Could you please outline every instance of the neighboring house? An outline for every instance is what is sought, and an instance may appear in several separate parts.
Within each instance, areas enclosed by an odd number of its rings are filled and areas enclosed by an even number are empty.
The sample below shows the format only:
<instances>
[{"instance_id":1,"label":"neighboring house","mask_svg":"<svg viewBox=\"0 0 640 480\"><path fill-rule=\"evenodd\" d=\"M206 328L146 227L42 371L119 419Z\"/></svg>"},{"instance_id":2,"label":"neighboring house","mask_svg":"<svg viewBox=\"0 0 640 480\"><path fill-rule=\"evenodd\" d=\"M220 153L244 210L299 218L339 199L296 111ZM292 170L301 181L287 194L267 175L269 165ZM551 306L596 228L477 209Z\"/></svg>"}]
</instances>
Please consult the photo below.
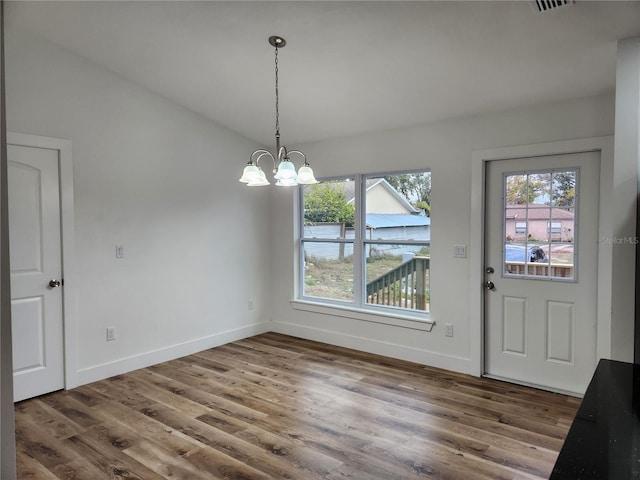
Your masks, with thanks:
<instances>
[{"instance_id":1,"label":"neighboring house","mask_svg":"<svg viewBox=\"0 0 640 480\"><path fill-rule=\"evenodd\" d=\"M414 240L430 242L430 218L420 209L413 206L384 179L371 179L367 183L366 208L366 235L367 239ZM353 239L355 234L353 227L347 227L342 223L315 223L305 225L305 236L319 238L340 238ZM307 243L305 249L306 256L330 259L342 258L352 254L352 244L345 245L322 243L311 244ZM408 252L418 252L422 247L399 246L392 244L383 247L379 245L373 250L378 254L384 253L398 255ZM354 182L346 182L343 187L349 203L354 201Z\"/></svg>"},{"instance_id":2,"label":"neighboring house","mask_svg":"<svg viewBox=\"0 0 640 480\"><path fill-rule=\"evenodd\" d=\"M560 208L550 208L544 205L536 204L528 204L524 205L508 204L505 213L505 234L507 240L522 240L526 239L542 241L567 242L572 242L574 238L574 231L575 225L573 212Z\"/></svg>"},{"instance_id":3,"label":"neighboring house","mask_svg":"<svg viewBox=\"0 0 640 480\"><path fill-rule=\"evenodd\" d=\"M401 194L383 178L367 179L366 188L366 213L385 214L418 214L422 211L410 204L405 197ZM342 185L344 185L344 191L349 203L355 202L354 182L347 182Z\"/></svg>"}]
</instances>

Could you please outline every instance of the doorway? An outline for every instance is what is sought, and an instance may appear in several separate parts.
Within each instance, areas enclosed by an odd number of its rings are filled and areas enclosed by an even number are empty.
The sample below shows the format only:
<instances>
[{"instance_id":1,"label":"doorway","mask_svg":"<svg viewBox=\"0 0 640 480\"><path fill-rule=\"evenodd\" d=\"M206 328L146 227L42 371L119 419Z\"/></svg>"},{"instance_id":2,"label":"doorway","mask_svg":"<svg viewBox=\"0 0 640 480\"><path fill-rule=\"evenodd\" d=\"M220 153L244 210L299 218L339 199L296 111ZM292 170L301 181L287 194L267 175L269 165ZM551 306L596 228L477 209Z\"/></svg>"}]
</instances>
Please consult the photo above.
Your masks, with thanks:
<instances>
[{"instance_id":1,"label":"doorway","mask_svg":"<svg viewBox=\"0 0 640 480\"><path fill-rule=\"evenodd\" d=\"M52 138L9 133L8 138L8 192L12 311L12 333L14 376L14 402L64 388L72 381L66 373L69 366L69 357L66 346L73 352L72 338L73 316L69 307L74 290L64 283L64 277L71 269L73 254L73 195L71 172L70 142Z\"/></svg>"},{"instance_id":2,"label":"doorway","mask_svg":"<svg viewBox=\"0 0 640 480\"><path fill-rule=\"evenodd\" d=\"M469 256L469 266L472 280L469 303L470 333L471 339L469 357L469 373L479 376L487 375L485 368L485 359L487 355L485 337L485 297L487 277L485 259L485 222L486 176L488 165L493 161L551 156L590 152L599 152L600 160L599 184L597 188L599 200L597 214L599 218L597 260L598 269L596 282L597 286L596 299L596 359L611 358L613 337L612 322L612 309L613 287L620 283L612 276L613 270L612 262L613 244L605 240L614 236L614 222L611 214L615 200L619 202L619 198L612 192L614 177L613 136L604 136L543 143L478 150L472 153L471 209ZM583 394L584 388L572 392L559 388L544 387L551 390L557 390L579 396ZM535 170L536 166L526 166L523 170ZM514 383L529 383L510 379ZM497 273L502 274L500 269L494 265ZM578 253L582 247L578 246Z\"/></svg>"},{"instance_id":3,"label":"doorway","mask_svg":"<svg viewBox=\"0 0 640 480\"><path fill-rule=\"evenodd\" d=\"M579 394L585 390L596 366L597 280L598 276L598 232L600 152L583 152L578 153L487 161L485 199L485 346L484 375L553 390Z\"/></svg>"}]
</instances>

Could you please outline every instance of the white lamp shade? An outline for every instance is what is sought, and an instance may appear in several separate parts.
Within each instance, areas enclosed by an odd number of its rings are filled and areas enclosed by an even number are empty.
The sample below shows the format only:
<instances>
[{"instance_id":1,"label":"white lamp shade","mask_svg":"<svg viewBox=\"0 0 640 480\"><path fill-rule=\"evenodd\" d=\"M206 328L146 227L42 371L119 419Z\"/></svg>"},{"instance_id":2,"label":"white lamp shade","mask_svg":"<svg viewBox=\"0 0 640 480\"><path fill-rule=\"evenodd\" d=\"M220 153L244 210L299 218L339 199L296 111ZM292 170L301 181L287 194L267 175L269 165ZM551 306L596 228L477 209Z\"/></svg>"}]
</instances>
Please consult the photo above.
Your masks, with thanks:
<instances>
[{"instance_id":1,"label":"white lamp shade","mask_svg":"<svg viewBox=\"0 0 640 480\"><path fill-rule=\"evenodd\" d=\"M270 185L270 182L268 181L264 172L260 167L259 170L257 178L253 178L248 182L247 186L250 187L263 186Z\"/></svg>"},{"instance_id":2,"label":"white lamp shade","mask_svg":"<svg viewBox=\"0 0 640 480\"><path fill-rule=\"evenodd\" d=\"M259 177L260 169L256 165L252 164L247 164L244 169L242 176L239 180L240 182L249 184L252 181L256 181Z\"/></svg>"},{"instance_id":3,"label":"white lamp shade","mask_svg":"<svg viewBox=\"0 0 640 480\"><path fill-rule=\"evenodd\" d=\"M299 169L297 179L297 184L315 184L319 182L314 178L314 174L310 166L304 165Z\"/></svg>"},{"instance_id":4,"label":"white lamp shade","mask_svg":"<svg viewBox=\"0 0 640 480\"><path fill-rule=\"evenodd\" d=\"M295 181L297 176L294 165L290 160L285 160L280 162L277 172L274 178L281 180L290 179Z\"/></svg>"},{"instance_id":5,"label":"white lamp shade","mask_svg":"<svg viewBox=\"0 0 640 480\"><path fill-rule=\"evenodd\" d=\"M276 184L274 185L283 187L282 186L286 187L290 186L294 186L298 185L298 182L294 179L280 179L276 182Z\"/></svg>"}]
</instances>

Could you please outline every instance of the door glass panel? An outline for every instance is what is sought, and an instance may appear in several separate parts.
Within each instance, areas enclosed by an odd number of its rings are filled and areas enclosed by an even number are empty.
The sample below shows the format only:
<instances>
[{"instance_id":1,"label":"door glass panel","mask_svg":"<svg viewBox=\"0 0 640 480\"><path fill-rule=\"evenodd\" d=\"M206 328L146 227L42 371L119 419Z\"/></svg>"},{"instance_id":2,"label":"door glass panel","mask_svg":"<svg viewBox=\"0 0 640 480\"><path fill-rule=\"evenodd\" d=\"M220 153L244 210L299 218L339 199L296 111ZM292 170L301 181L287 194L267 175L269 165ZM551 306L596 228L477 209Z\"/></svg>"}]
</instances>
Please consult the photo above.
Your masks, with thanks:
<instances>
[{"instance_id":1,"label":"door glass panel","mask_svg":"<svg viewBox=\"0 0 640 480\"><path fill-rule=\"evenodd\" d=\"M576 227L575 223L578 169L558 170L504 174L504 218L503 275L526 278L575 280L576 248Z\"/></svg>"}]
</instances>

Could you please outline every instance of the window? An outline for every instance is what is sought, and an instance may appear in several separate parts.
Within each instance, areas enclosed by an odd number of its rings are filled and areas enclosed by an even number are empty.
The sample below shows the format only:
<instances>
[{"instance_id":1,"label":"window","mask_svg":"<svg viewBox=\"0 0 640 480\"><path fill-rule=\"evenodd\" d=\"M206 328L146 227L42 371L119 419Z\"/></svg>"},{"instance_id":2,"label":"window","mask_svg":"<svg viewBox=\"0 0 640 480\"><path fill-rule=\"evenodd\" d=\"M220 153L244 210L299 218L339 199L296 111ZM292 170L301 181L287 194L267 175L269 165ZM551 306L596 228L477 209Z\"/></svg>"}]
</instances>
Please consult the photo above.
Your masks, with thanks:
<instances>
[{"instance_id":1,"label":"window","mask_svg":"<svg viewBox=\"0 0 640 480\"><path fill-rule=\"evenodd\" d=\"M579 188L579 169L571 169L523 172L505 175L504 180L505 215L504 220L504 276L551 280L575 280L576 249L575 226L575 219Z\"/></svg>"},{"instance_id":2,"label":"window","mask_svg":"<svg viewBox=\"0 0 640 480\"><path fill-rule=\"evenodd\" d=\"M561 234L562 230L562 223L558 222L547 222L547 227L550 234Z\"/></svg>"},{"instance_id":3,"label":"window","mask_svg":"<svg viewBox=\"0 0 640 480\"><path fill-rule=\"evenodd\" d=\"M428 171L383 175L357 175L353 177L329 179L317 184L300 187L300 265L299 298L317 302L354 307L361 309L426 318L430 304L429 273L431 175Z\"/></svg>"}]
</instances>

